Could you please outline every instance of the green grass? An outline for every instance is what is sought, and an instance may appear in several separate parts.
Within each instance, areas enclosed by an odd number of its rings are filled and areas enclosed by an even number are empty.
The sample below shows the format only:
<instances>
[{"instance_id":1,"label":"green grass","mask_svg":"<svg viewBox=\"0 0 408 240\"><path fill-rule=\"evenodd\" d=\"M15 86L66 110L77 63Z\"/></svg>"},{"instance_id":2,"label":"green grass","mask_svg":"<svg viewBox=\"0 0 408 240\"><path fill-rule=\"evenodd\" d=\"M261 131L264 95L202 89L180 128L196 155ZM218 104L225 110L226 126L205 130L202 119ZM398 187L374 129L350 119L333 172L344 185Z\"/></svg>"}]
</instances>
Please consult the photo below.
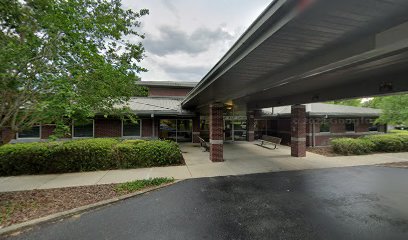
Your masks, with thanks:
<instances>
[{"instance_id":1,"label":"green grass","mask_svg":"<svg viewBox=\"0 0 408 240\"><path fill-rule=\"evenodd\" d=\"M389 133L393 134L397 134L408 135L408 130L401 130L393 129L395 130L390 130Z\"/></svg>"},{"instance_id":2,"label":"green grass","mask_svg":"<svg viewBox=\"0 0 408 240\"><path fill-rule=\"evenodd\" d=\"M175 178L149 178L151 179L141 180L137 180L125 183L120 184L116 187L116 191L121 193L126 192L130 193L133 192L149 187L159 186L160 185L173 182Z\"/></svg>"}]
</instances>

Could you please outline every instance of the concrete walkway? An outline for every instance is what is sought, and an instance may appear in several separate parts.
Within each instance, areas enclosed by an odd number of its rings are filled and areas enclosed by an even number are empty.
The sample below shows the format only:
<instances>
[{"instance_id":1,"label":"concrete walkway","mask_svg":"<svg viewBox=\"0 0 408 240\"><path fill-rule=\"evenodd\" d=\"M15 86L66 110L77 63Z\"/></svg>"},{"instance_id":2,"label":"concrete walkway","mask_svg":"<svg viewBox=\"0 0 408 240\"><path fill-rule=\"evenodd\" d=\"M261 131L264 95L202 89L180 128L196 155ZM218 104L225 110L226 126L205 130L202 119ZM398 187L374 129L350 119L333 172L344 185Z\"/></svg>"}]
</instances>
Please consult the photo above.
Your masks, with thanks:
<instances>
[{"instance_id":1,"label":"concrete walkway","mask_svg":"<svg viewBox=\"0 0 408 240\"><path fill-rule=\"evenodd\" d=\"M140 179L144 179L158 177L173 177L176 179L180 179L247 174L258 173L297 170L342 167L351 166L372 165L386 163L408 161L408 153L393 153L356 156L326 157L308 152L306 158L298 158L290 157L290 148L285 146L280 146L275 150L267 149L248 142L240 142L236 143L226 143L224 153L225 162L217 163L213 163L209 161L208 152L203 152L197 144L181 144L181 149L186 162L186 166L159 167L124 170L116 170L89 172L58 174L28 176L0 177L0 192L67 187L114 183L120 183Z\"/></svg>"}]
</instances>

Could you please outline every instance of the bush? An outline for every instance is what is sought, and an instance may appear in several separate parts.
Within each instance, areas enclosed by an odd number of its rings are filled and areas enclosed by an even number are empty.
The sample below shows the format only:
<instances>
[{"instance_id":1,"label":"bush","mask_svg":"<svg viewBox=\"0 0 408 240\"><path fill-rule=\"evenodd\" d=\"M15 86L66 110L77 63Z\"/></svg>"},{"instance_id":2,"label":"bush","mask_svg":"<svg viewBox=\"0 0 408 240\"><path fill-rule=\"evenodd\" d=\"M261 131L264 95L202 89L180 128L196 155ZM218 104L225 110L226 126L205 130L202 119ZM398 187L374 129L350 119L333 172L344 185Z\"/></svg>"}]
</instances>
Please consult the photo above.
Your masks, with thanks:
<instances>
[{"instance_id":1,"label":"bush","mask_svg":"<svg viewBox=\"0 0 408 240\"><path fill-rule=\"evenodd\" d=\"M146 141L138 143L138 144L126 142L126 141L116 146L116 150L120 164L124 168L143 167L172 165L181 163L182 156L180 150L178 146L175 142L155 140L156 141Z\"/></svg>"},{"instance_id":2,"label":"bush","mask_svg":"<svg viewBox=\"0 0 408 240\"><path fill-rule=\"evenodd\" d=\"M339 138L331 141L331 143L333 147L333 151L336 153L344 155L355 155L368 154L374 151L375 145L375 144L368 140L364 139L343 138Z\"/></svg>"},{"instance_id":3,"label":"bush","mask_svg":"<svg viewBox=\"0 0 408 240\"><path fill-rule=\"evenodd\" d=\"M98 139L75 140L64 142L30 143L7 144L0 147L0 176L27 174L59 173L70 172L102 170L113 169L172 165L182 163L182 156L179 148L176 143L168 141L156 141L128 140L121 142L115 139L102 138Z\"/></svg>"},{"instance_id":4,"label":"bush","mask_svg":"<svg viewBox=\"0 0 408 240\"><path fill-rule=\"evenodd\" d=\"M3 175L29 174L42 173L46 173L42 170L48 167L46 163L50 157L51 153L51 146L48 146L42 143L20 143L16 144L7 144L0 147L0 174Z\"/></svg>"},{"instance_id":5,"label":"bush","mask_svg":"<svg viewBox=\"0 0 408 240\"><path fill-rule=\"evenodd\" d=\"M137 144L141 143L146 142L146 140L136 139L128 139L130 140L125 140L121 143Z\"/></svg>"},{"instance_id":6,"label":"bush","mask_svg":"<svg viewBox=\"0 0 408 240\"><path fill-rule=\"evenodd\" d=\"M403 151L404 149L404 140L405 138L399 135L393 134L386 134L382 135L375 135L367 136L363 137L363 139L368 140L373 143L375 144L375 146L374 151L381 152L394 152Z\"/></svg>"}]
</instances>

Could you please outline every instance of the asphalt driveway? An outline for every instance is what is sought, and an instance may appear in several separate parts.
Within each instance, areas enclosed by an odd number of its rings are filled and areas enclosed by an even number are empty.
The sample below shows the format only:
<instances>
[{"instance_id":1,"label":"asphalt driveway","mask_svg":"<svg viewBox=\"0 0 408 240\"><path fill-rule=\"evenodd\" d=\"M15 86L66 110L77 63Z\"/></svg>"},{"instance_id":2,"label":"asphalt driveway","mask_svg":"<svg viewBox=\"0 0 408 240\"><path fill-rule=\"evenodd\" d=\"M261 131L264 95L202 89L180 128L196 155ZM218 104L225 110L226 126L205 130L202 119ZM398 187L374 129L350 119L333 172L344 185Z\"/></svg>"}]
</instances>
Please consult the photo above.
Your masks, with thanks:
<instances>
[{"instance_id":1,"label":"asphalt driveway","mask_svg":"<svg viewBox=\"0 0 408 240\"><path fill-rule=\"evenodd\" d=\"M9 239L116 239L280 239L408 239L408 169L370 166L372 167L353 167L256 174L240 176L189 179L161 190L130 199L59 222L45 224Z\"/></svg>"}]
</instances>

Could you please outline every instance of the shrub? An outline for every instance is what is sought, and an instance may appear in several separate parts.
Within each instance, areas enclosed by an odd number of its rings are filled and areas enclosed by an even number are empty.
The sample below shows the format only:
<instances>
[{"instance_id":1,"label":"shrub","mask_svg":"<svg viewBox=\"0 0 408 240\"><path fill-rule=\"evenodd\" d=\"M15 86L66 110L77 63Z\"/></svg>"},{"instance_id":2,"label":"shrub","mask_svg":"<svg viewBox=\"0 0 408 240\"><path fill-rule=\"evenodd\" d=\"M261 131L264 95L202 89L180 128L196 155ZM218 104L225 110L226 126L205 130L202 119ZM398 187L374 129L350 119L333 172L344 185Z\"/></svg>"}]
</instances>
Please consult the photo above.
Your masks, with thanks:
<instances>
[{"instance_id":1,"label":"shrub","mask_svg":"<svg viewBox=\"0 0 408 240\"><path fill-rule=\"evenodd\" d=\"M50 156L51 152L51 147L43 143L19 143L17 144L7 144L0 147L0 171L1 175L31 174L40 173L46 173L45 168L47 168L46 163Z\"/></svg>"},{"instance_id":2,"label":"shrub","mask_svg":"<svg viewBox=\"0 0 408 240\"><path fill-rule=\"evenodd\" d=\"M130 140L125 140L121 143L133 144L137 144L141 143L146 142L146 140L136 139L128 139Z\"/></svg>"},{"instance_id":3,"label":"shrub","mask_svg":"<svg viewBox=\"0 0 408 240\"><path fill-rule=\"evenodd\" d=\"M367 154L373 152L375 147L375 144L365 139L342 138L339 138L331 141L331 143L333 147L333 151L336 153L344 155L356 155Z\"/></svg>"},{"instance_id":4,"label":"shrub","mask_svg":"<svg viewBox=\"0 0 408 240\"><path fill-rule=\"evenodd\" d=\"M143 167L172 165L181 163L182 157L180 150L177 144L171 141L166 141L156 140L154 141L147 141L141 142L137 144L125 142L116 146L116 150L120 164L124 168Z\"/></svg>"},{"instance_id":5,"label":"shrub","mask_svg":"<svg viewBox=\"0 0 408 240\"><path fill-rule=\"evenodd\" d=\"M403 144L403 151L408 151L408 134L398 134L398 135L401 140Z\"/></svg>"},{"instance_id":6,"label":"shrub","mask_svg":"<svg viewBox=\"0 0 408 240\"><path fill-rule=\"evenodd\" d=\"M86 171L105 170L119 167L115 158L113 148L119 141L115 139L105 138L93 139L75 140L64 142L55 147L52 152L52 162L49 163L51 167L50 171L55 172L69 172Z\"/></svg>"},{"instance_id":7,"label":"shrub","mask_svg":"<svg viewBox=\"0 0 408 240\"><path fill-rule=\"evenodd\" d=\"M176 143L168 141L158 141L129 140L121 142L115 139L102 138L98 139L75 140L64 142L25 143L13 144L7 144L0 147L0 176L27 174L57 173L100 170L158 166L162 166L178 164L182 163L182 156L179 148Z\"/></svg>"},{"instance_id":8,"label":"shrub","mask_svg":"<svg viewBox=\"0 0 408 240\"><path fill-rule=\"evenodd\" d=\"M396 152L404 150L404 139L407 139L399 135L393 134L385 134L381 135L376 135L366 136L362 138L375 144L375 146L374 151L381 152Z\"/></svg>"}]
</instances>

